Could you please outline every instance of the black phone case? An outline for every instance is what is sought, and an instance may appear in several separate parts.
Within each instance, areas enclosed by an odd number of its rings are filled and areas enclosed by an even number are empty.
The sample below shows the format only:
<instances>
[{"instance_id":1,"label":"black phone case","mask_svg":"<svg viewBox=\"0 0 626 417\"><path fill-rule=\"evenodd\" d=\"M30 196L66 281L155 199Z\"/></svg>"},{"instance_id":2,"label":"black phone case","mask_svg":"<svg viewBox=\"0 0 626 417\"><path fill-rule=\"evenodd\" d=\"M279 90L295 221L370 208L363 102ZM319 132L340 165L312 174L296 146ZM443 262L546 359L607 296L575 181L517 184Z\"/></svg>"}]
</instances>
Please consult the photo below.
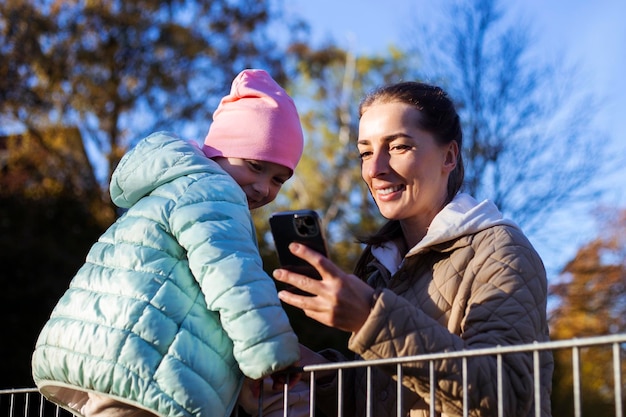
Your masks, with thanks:
<instances>
[{"instance_id":1,"label":"black phone case","mask_svg":"<svg viewBox=\"0 0 626 417\"><path fill-rule=\"evenodd\" d=\"M276 212L270 216L270 226L279 260L281 267L317 279L321 279L320 275L312 266L302 259L294 255L289 251L288 247L291 242L297 242L305 245L327 257L328 255L327 249L321 222L319 216L314 210L296 210L290 211Z\"/></svg>"}]
</instances>

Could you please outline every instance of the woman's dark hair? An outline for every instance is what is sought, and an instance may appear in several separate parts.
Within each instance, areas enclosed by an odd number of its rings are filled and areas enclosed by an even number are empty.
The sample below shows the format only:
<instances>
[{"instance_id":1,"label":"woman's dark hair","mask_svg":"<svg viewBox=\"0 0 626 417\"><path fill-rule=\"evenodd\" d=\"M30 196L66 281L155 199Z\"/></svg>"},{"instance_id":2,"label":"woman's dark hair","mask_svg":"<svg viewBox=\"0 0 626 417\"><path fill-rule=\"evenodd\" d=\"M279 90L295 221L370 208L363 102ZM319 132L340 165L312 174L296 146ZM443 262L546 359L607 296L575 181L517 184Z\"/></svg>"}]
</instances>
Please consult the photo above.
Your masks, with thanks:
<instances>
[{"instance_id":1,"label":"woman's dark hair","mask_svg":"<svg viewBox=\"0 0 626 417\"><path fill-rule=\"evenodd\" d=\"M381 87L373 91L362 100L359 107L359 119L370 106L377 104L396 102L405 103L415 107L421 114L419 120L420 128L432 134L438 145L445 145L456 140L459 150L456 166L448 179L446 204L450 202L459 191L463 183L464 177L464 166L462 156L462 132L460 119L453 103L444 90L439 87L418 82L401 82ZM400 237L402 233L398 221L390 221L375 234L360 240L363 244L374 245ZM361 268L370 251L368 246L357 265L356 273Z\"/></svg>"}]
</instances>

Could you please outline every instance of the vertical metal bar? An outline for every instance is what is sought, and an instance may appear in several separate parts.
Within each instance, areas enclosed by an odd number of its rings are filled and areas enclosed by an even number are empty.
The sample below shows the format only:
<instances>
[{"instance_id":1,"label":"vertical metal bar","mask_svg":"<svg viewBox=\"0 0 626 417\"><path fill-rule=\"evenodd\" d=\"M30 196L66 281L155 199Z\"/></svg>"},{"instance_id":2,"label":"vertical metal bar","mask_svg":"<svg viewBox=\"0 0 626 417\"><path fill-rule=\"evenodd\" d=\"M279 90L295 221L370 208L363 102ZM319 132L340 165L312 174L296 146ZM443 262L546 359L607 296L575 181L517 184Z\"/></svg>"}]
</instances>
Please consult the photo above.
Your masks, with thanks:
<instances>
[{"instance_id":1,"label":"vertical metal bar","mask_svg":"<svg viewBox=\"0 0 626 417\"><path fill-rule=\"evenodd\" d=\"M541 417L541 392L540 363L540 359L539 350L535 347L533 350L533 355L534 377L534 390L535 412L535 417ZM534 343L537 344L537 342Z\"/></svg>"},{"instance_id":2,"label":"vertical metal bar","mask_svg":"<svg viewBox=\"0 0 626 417\"><path fill-rule=\"evenodd\" d=\"M623 417L622 400L622 390L621 371L620 348L619 344L617 342L613 344L613 368L614 374L615 396L615 417Z\"/></svg>"},{"instance_id":3,"label":"vertical metal bar","mask_svg":"<svg viewBox=\"0 0 626 417\"><path fill-rule=\"evenodd\" d=\"M366 371L366 417L372 417L372 370L371 366L367 366Z\"/></svg>"},{"instance_id":4,"label":"vertical metal bar","mask_svg":"<svg viewBox=\"0 0 626 417\"><path fill-rule=\"evenodd\" d=\"M497 356L497 401L498 417L504 417L503 404L503 361L502 354L499 353Z\"/></svg>"},{"instance_id":5,"label":"vertical metal bar","mask_svg":"<svg viewBox=\"0 0 626 417\"><path fill-rule=\"evenodd\" d=\"M43 395L41 394L39 394L39 417L43 417L44 413L44 408L45 400Z\"/></svg>"},{"instance_id":6,"label":"vertical metal bar","mask_svg":"<svg viewBox=\"0 0 626 417\"><path fill-rule=\"evenodd\" d=\"M467 372L468 374L467 357L463 355L462 362L462 369L463 391L463 416L468 417L469 413L468 394L468 379Z\"/></svg>"},{"instance_id":7,"label":"vertical metal bar","mask_svg":"<svg viewBox=\"0 0 626 417\"><path fill-rule=\"evenodd\" d=\"M310 394L309 415L312 417L316 416L315 415L315 395L316 395L315 391L316 387L315 378L315 371L310 372Z\"/></svg>"},{"instance_id":8,"label":"vertical metal bar","mask_svg":"<svg viewBox=\"0 0 626 417\"><path fill-rule=\"evenodd\" d=\"M579 347L575 346L572 349L572 356L573 378L573 384L574 406L574 413L575 417L581 417L581 398L580 375Z\"/></svg>"},{"instance_id":9,"label":"vertical metal bar","mask_svg":"<svg viewBox=\"0 0 626 417\"><path fill-rule=\"evenodd\" d=\"M29 413L29 401L30 393L26 392L28 393L25 393L24 412L24 416L27 417L28 417Z\"/></svg>"},{"instance_id":10,"label":"vertical metal bar","mask_svg":"<svg viewBox=\"0 0 626 417\"><path fill-rule=\"evenodd\" d=\"M435 406L436 398L435 393L437 381L435 379L434 361L430 359L429 364L429 370L430 392L430 396L429 413L430 417L436 417L435 410Z\"/></svg>"},{"instance_id":11,"label":"vertical metal bar","mask_svg":"<svg viewBox=\"0 0 626 417\"><path fill-rule=\"evenodd\" d=\"M397 367L397 372L396 370L397 378L397 399L396 397L397 405L397 417L402 417L402 387L403 387L402 383L403 373L402 364L398 362Z\"/></svg>"},{"instance_id":12,"label":"vertical metal bar","mask_svg":"<svg viewBox=\"0 0 626 417\"><path fill-rule=\"evenodd\" d=\"M15 398L15 394L11 393L13 394L10 394L10 403L9 412L9 416L12 417L14 416Z\"/></svg>"},{"instance_id":13,"label":"vertical metal bar","mask_svg":"<svg viewBox=\"0 0 626 417\"><path fill-rule=\"evenodd\" d=\"M287 372L286 381L283 387L283 417L288 417L288 392L289 388L290 374L288 373Z\"/></svg>"},{"instance_id":14,"label":"vertical metal bar","mask_svg":"<svg viewBox=\"0 0 626 417\"><path fill-rule=\"evenodd\" d=\"M339 368L338 371L338 411L337 416L339 417L343 417L343 368Z\"/></svg>"}]
</instances>

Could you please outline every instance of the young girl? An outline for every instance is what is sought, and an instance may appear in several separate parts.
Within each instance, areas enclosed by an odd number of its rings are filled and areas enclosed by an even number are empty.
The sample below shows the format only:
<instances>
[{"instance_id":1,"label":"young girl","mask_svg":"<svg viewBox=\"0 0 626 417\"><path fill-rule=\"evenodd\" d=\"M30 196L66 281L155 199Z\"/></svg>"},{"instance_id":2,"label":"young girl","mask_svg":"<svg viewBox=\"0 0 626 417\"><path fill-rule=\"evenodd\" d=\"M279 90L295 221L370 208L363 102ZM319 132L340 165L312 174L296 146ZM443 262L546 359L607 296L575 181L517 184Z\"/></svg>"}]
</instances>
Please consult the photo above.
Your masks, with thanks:
<instances>
[{"instance_id":1,"label":"young girl","mask_svg":"<svg viewBox=\"0 0 626 417\"><path fill-rule=\"evenodd\" d=\"M303 150L303 136L298 114L291 98L264 70L244 70L233 80L231 93L222 99L202 148L161 131L146 138L124 156L113 175L110 187L113 203L127 210L96 242L39 336L32 361L34 382L45 397L80 416L229 416L235 406L245 376L256 381L292 365L299 360L298 341L279 302L273 280L263 271L250 211L271 202L293 173Z\"/></svg>"}]
</instances>

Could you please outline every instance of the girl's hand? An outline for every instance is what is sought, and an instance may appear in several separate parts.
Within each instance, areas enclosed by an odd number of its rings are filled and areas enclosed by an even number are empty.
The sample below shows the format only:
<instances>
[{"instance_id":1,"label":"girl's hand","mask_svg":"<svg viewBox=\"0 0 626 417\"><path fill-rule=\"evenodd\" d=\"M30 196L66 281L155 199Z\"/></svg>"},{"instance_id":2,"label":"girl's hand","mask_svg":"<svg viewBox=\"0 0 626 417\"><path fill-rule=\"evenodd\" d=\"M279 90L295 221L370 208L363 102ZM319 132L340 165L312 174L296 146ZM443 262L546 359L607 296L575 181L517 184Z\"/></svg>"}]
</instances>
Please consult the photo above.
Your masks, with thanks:
<instances>
[{"instance_id":1,"label":"girl's hand","mask_svg":"<svg viewBox=\"0 0 626 417\"><path fill-rule=\"evenodd\" d=\"M302 378L303 373L301 365L300 367L297 363L281 371L276 372L271 375L273 381L272 390L282 390L284 386L288 381L289 389L293 388Z\"/></svg>"}]
</instances>

